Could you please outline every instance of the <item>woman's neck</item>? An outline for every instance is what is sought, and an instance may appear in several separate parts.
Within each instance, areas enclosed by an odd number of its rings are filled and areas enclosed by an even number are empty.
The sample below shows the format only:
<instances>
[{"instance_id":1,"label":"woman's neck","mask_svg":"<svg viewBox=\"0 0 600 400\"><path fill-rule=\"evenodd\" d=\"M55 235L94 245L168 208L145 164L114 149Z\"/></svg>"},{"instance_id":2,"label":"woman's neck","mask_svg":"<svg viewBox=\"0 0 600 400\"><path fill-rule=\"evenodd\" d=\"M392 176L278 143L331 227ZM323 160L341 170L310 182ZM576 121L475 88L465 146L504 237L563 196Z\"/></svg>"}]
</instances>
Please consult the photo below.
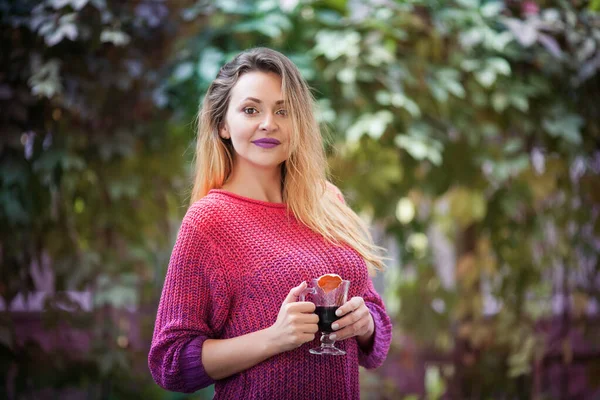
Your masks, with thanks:
<instances>
[{"instance_id":1,"label":"woman's neck","mask_svg":"<svg viewBox=\"0 0 600 400\"><path fill-rule=\"evenodd\" d=\"M245 168L237 164L234 168L230 176L221 189L226 190L235 194L257 200L274 203L283 203L281 185L282 175L280 165L274 169L267 169Z\"/></svg>"}]
</instances>

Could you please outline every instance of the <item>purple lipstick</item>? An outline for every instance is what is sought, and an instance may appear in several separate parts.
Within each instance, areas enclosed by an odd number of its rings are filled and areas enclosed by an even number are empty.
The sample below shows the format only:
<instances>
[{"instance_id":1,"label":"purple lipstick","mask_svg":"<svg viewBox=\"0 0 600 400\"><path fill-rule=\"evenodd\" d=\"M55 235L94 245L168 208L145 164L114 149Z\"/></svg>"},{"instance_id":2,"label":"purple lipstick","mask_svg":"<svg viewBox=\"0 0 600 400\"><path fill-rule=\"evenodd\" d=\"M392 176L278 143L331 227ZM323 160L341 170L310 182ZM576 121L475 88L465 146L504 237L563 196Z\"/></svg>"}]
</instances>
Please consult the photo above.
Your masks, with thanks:
<instances>
[{"instance_id":1,"label":"purple lipstick","mask_svg":"<svg viewBox=\"0 0 600 400\"><path fill-rule=\"evenodd\" d=\"M253 141L252 142L252 143L262 148L273 148L281 144L282 143L278 140L273 138L264 138Z\"/></svg>"}]
</instances>

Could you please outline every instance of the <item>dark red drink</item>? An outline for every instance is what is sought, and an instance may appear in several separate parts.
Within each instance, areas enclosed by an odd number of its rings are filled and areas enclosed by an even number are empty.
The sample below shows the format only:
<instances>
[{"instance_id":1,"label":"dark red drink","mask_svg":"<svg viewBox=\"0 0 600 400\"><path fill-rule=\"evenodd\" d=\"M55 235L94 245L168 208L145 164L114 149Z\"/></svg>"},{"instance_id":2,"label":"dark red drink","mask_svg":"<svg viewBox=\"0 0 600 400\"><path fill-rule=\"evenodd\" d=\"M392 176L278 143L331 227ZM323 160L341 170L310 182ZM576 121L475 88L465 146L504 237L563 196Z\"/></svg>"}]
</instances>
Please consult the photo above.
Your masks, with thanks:
<instances>
[{"instance_id":1,"label":"dark red drink","mask_svg":"<svg viewBox=\"0 0 600 400\"><path fill-rule=\"evenodd\" d=\"M340 307L336 306L317 306L315 312L319 318L318 327L320 331L325 333L329 333L333 332L331 324L340 318L336 316L335 311Z\"/></svg>"}]
</instances>

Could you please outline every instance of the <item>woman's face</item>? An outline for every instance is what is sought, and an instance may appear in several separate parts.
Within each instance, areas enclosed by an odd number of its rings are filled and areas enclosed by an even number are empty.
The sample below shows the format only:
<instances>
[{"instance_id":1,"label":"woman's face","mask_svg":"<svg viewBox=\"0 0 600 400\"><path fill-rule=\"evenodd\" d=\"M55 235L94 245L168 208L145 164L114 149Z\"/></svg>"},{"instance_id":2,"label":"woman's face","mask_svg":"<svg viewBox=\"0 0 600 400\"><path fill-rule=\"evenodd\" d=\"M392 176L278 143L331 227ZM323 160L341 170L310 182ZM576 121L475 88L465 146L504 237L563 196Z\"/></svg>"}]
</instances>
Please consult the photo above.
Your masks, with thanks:
<instances>
[{"instance_id":1,"label":"woman's face","mask_svg":"<svg viewBox=\"0 0 600 400\"><path fill-rule=\"evenodd\" d=\"M291 121L284 103L281 88L281 79L277 74L254 71L243 74L232 89L230 100L224 123L219 133L222 138L230 138L235 151L234 162L237 167L241 166L254 168L271 169L276 168L287 159L291 126Z\"/></svg>"}]
</instances>

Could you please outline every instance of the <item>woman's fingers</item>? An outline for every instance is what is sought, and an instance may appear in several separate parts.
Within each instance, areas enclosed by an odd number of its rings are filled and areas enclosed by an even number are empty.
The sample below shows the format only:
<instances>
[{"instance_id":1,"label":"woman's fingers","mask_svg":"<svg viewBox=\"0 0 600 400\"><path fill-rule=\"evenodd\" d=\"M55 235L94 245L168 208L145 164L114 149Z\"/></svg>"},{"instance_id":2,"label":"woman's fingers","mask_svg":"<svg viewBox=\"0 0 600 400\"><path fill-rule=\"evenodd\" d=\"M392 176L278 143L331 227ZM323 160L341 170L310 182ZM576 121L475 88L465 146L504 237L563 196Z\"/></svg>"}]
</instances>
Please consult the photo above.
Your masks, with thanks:
<instances>
[{"instance_id":1,"label":"woman's fingers","mask_svg":"<svg viewBox=\"0 0 600 400\"><path fill-rule=\"evenodd\" d=\"M336 312L337 316L344 316L332 324L332 328L335 332L335 340L342 340L347 338L364 334L368 328L370 315L370 312L361 297L354 297L339 308Z\"/></svg>"},{"instance_id":2,"label":"woman's fingers","mask_svg":"<svg viewBox=\"0 0 600 400\"><path fill-rule=\"evenodd\" d=\"M348 301L343 305L336 310L336 314L339 318L340 317L349 313L350 313L364 305L364 299L361 297L354 297Z\"/></svg>"},{"instance_id":3,"label":"woman's fingers","mask_svg":"<svg viewBox=\"0 0 600 400\"><path fill-rule=\"evenodd\" d=\"M350 309L349 307L353 306L352 304L348 305L349 301L346 306L341 306L339 310L343 308L341 315L346 315L339 319L332 325L334 329L338 329L343 328L356 322L363 318L367 315L369 311L363 301L361 305L356 308ZM333 326L336 325L337 327Z\"/></svg>"},{"instance_id":4,"label":"woman's fingers","mask_svg":"<svg viewBox=\"0 0 600 400\"><path fill-rule=\"evenodd\" d=\"M344 327L334 332L335 336L334 340L343 340L351 337L358 336L364 333L368 326L368 322L366 318L363 318L354 323Z\"/></svg>"}]
</instances>

